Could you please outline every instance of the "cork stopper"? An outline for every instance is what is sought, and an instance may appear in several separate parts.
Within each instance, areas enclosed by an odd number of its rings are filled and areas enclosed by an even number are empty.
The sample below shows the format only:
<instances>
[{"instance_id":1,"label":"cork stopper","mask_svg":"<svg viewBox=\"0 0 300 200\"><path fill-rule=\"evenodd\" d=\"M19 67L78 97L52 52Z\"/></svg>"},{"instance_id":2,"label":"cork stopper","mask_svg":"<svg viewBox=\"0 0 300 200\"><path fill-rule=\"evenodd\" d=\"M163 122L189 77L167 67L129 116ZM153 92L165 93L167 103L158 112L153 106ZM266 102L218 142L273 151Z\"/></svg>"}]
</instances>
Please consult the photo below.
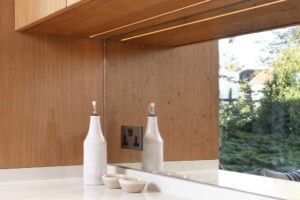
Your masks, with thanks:
<instances>
[{"instance_id":1,"label":"cork stopper","mask_svg":"<svg viewBox=\"0 0 300 200\"><path fill-rule=\"evenodd\" d=\"M153 103L150 103L149 108L149 116L156 116L155 113L155 103L151 102Z\"/></svg>"},{"instance_id":2,"label":"cork stopper","mask_svg":"<svg viewBox=\"0 0 300 200\"><path fill-rule=\"evenodd\" d=\"M93 107L92 115L94 116L98 116L98 114L96 108L96 101L92 101L92 109Z\"/></svg>"}]
</instances>

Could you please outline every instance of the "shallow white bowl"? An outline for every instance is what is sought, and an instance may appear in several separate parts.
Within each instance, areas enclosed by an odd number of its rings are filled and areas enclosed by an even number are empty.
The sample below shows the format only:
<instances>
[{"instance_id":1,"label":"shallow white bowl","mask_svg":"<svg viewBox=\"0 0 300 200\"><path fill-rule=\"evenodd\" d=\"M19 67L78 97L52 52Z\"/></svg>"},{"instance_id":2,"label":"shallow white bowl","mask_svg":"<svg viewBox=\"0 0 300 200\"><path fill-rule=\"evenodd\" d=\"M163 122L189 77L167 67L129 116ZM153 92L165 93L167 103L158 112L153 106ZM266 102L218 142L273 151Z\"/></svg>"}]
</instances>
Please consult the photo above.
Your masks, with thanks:
<instances>
[{"instance_id":1,"label":"shallow white bowl","mask_svg":"<svg viewBox=\"0 0 300 200\"><path fill-rule=\"evenodd\" d=\"M104 174L103 176L102 174L102 179L104 183L108 188L113 189L118 189L122 188L120 186L119 179L125 176L121 174Z\"/></svg>"},{"instance_id":2,"label":"shallow white bowl","mask_svg":"<svg viewBox=\"0 0 300 200\"><path fill-rule=\"evenodd\" d=\"M128 177L123 177L119 179L119 182L122 189L126 192L132 193L136 193L141 192L144 188L146 184L146 181L141 179L134 178Z\"/></svg>"}]
</instances>

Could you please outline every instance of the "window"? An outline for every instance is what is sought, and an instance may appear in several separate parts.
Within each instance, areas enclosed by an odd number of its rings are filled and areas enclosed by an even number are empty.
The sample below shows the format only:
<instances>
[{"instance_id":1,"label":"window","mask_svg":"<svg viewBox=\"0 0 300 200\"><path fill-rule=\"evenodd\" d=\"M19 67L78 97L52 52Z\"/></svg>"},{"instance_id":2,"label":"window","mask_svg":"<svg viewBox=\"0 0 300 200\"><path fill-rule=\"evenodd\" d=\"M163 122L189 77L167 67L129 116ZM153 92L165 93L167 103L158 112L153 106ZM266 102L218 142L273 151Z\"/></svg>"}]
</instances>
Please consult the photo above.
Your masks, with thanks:
<instances>
[{"instance_id":1,"label":"window","mask_svg":"<svg viewBox=\"0 0 300 200\"><path fill-rule=\"evenodd\" d=\"M219 79L220 89L220 93L219 97L220 101L220 157L221 167L227 170L262 175L266 175L266 171L271 170L275 172L283 172L300 170L300 25L291 27L219 40L220 64Z\"/></svg>"}]
</instances>

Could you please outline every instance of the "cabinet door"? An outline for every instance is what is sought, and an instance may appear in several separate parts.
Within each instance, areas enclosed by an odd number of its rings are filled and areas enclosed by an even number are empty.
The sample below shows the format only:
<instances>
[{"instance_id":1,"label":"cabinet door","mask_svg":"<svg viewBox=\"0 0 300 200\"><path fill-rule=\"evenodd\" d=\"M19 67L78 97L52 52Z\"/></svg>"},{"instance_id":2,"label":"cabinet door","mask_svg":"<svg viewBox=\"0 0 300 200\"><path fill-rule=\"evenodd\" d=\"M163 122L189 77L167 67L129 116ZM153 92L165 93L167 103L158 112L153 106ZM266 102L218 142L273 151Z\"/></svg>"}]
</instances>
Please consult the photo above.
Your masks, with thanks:
<instances>
[{"instance_id":1,"label":"cabinet door","mask_svg":"<svg viewBox=\"0 0 300 200\"><path fill-rule=\"evenodd\" d=\"M20 29L25 26L33 23L38 20L43 18L53 13L62 9L66 8L66 0L15 0L15 28L16 30Z\"/></svg>"},{"instance_id":2,"label":"cabinet door","mask_svg":"<svg viewBox=\"0 0 300 200\"><path fill-rule=\"evenodd\" d=\"M67 0L67 6L70 6L83 0Z\"/></svg>"}]
</instances>

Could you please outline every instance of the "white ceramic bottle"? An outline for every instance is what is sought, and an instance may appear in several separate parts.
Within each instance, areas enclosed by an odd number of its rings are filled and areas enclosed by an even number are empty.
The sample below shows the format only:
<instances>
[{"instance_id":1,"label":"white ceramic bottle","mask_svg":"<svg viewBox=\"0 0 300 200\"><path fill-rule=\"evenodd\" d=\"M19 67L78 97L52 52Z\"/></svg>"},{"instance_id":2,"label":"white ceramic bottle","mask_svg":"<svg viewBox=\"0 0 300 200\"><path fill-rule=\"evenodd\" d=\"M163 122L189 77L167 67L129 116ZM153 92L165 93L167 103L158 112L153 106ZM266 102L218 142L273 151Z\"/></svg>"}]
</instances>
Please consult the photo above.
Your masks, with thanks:
<instances>
[{"instance_id":1,"label":"white ceramic bottle","mask_svg":"<svg viewBox=\"0 0 300 200\"><path fill-rule=\"evenodd\" d=\"M163 140L160 134L158 127L157 121L157 117L155 114L155 104L151 103L149 107L149 113L147 127L146 132L143 139L143 148L141 161L143 169L149 171L162 171L163 169Z\"/></svg>"},{"instance_id":2,"label":"white ceramic bottle","mask_svg":"<svg viewBox=\"0 0 300 200\"><path fill-rule=\"evenodd\" d=\"M93 108L93 112L90 118L89 130L87 135L84 141L83 148L84 152L83 167L83 174L84 184L89 185L98 185L103 184L102 178L101 176L107 172L107 144L102 132L100 122L100 117L96 111L96 101L92 101Z\"/></svg>"}]
</instances>

